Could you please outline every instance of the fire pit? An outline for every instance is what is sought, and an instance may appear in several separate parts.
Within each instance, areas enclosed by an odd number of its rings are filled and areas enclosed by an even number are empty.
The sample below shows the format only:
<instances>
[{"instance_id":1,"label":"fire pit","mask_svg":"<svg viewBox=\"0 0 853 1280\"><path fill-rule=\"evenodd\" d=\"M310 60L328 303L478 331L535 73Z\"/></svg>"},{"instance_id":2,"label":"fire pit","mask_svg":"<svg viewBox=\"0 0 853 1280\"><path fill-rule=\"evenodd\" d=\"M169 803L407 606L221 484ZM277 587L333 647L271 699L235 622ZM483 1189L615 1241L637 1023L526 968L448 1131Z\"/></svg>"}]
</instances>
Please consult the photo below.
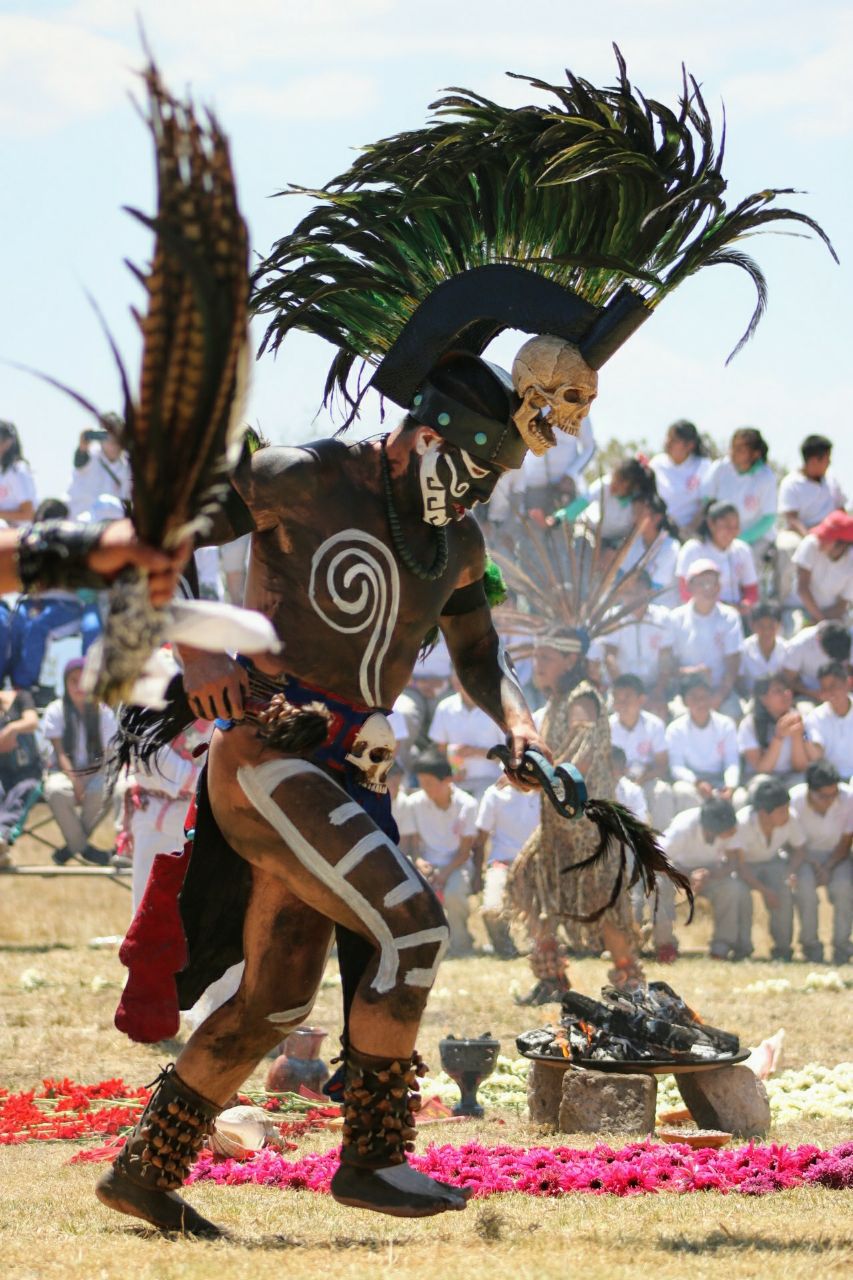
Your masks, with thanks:
<instances>
[{"instance_id":1,"label":"fire pit","mask_svg":"<svg viewBox=\"0 0 853 1280\"><path fill-rule=\"evenodd\" d=\"M601 1002L571 991L563 995L561 1023L523 1033L517 1040L518 1050L526 1057L565 1068L569 1064L594 1070L626 1073L643 1072L653 1073L697 1071L731 1065L745 1060L749 1052L741 1052L737 1036L706 1024L666 982L651 982L645 990L623 992L604 987Z\"/></svg>"}]
</instances>

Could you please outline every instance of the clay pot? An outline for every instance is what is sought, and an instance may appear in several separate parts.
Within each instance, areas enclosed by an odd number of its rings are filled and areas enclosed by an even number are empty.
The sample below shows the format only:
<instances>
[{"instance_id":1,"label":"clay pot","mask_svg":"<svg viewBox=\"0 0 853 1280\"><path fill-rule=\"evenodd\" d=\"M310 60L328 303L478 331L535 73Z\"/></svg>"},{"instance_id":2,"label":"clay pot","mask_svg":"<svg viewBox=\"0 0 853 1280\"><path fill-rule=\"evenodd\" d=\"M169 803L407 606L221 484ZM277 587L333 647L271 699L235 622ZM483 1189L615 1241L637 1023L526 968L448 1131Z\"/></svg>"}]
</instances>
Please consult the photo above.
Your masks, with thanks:
<instances>
[{"instance_id":1,"label":"clay pot","mask_svg":"<svg viewBox=\"0 0 853 1280\"><path fill-rule=\"evenodd\" d=\"M319 1057L319 1050L326 1033L323 1029L316 1027L300 1027L288 1035L282 1046L283 1051L272 1063L266 1077L266 1088L268 1092L299 1092L301 1085L315 1093L319 1093L329 1077L328 1067Z\"/></svg>"}]
</instances>

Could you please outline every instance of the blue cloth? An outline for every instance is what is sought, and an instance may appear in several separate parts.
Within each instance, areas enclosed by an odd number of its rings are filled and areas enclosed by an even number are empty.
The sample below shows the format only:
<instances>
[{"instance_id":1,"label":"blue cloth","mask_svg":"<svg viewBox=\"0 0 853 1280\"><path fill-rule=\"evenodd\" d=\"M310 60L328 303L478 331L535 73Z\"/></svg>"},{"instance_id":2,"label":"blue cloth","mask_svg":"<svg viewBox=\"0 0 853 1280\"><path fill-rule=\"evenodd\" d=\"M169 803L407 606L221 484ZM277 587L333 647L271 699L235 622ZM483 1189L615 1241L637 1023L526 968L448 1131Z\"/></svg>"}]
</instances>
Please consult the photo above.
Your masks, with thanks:
<instances>
[{"instance_id":1,"label":"blue cloth","mask_svg":"<svg viewBox=\"0 0 853 1280\"><path fill-rule=\"evenodd\" d=\"M20 597L11 619L11 639L8 670L12 687L28 689L39 683L47 645L51 632L74 623L79 623L83 615L83 606L80 601L61 598Z\"/></svg>"}]
</instances>

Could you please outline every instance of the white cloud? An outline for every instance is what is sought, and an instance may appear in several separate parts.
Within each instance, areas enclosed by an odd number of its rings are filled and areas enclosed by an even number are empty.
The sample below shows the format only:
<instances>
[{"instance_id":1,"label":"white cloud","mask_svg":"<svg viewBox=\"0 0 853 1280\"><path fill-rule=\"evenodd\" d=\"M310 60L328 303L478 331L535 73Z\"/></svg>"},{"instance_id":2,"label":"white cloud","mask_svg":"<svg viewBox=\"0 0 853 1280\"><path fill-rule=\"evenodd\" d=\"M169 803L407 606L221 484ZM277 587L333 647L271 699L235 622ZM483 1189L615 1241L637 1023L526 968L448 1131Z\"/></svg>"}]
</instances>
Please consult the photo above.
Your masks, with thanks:
<instances>
[{"instance_id":1,"label":"white cloud","mask_svg":"<svg viewBox=\"0 0 853 1280\"><path fill-rule=\"evenodd\" d=\"M350 118L373 107L379 98L376 81L370 76L343 73L326 72L318 74L291 78L274 87L260 83L239 83L222 94L223 113L240 112L262 116L266 121L278 119L325 119Z\"/></svg>"}]
</instances>

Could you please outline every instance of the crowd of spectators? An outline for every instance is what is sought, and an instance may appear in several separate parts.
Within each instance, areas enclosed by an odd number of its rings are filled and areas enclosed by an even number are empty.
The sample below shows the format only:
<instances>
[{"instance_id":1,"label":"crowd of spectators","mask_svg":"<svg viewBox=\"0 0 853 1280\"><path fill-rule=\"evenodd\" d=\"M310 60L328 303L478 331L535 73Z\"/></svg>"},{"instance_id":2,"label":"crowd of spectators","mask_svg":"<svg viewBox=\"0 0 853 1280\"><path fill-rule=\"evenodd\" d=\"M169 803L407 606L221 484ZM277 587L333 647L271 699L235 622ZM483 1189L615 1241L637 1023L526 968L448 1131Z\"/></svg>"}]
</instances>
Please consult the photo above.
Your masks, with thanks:
<instances>
[{"instance_id":1,"label":"crowd of spectators","mask_svg":"<svg viewBox=\"0 0 853 1280\"><path fill-rule=\"evenodd\" d=\"M733 961L753 953L753 902L764 901L774 958L786 961L798 953L809 960L849 961L853 918L853 726L850 608L853 597L853 517L845 512L847 497L831 469L832 441L812 434L801 443L802 466L777 481L762 433L749 427L734 432L726 456L714 460L694 424L679 420L668 429L659 455L619 457L605 474L590 480L594 441L587 422L578 440L562 437L558 447L504 479L481 520L488 543L517 552L529 521L545 532L569 520L574 539L600 537L606 554L620 555L622 624L591 645L586 665L608 698L619 798L658 828L672 860L690 874L698 894L708 900L713 920L711 955ZM506 786L486 753L499 734L451 675L448 656L439 648L417 668L412 684L395 707L401 727L395 805L403 846L442 893L450 921L452 953L470 952L471 892L481 893L479 911L495 953L513 955L503 894L509 867L538 823L538 800ZM675 960L679 944L675 899L667 885L646 930L660 960ZM825 891L832 909L832 937L818 939L818 891ZM521 673L534 708L543 701L530 663ZM648 905L636 901L638 927Z\"/></svg>"}]
</instances>

